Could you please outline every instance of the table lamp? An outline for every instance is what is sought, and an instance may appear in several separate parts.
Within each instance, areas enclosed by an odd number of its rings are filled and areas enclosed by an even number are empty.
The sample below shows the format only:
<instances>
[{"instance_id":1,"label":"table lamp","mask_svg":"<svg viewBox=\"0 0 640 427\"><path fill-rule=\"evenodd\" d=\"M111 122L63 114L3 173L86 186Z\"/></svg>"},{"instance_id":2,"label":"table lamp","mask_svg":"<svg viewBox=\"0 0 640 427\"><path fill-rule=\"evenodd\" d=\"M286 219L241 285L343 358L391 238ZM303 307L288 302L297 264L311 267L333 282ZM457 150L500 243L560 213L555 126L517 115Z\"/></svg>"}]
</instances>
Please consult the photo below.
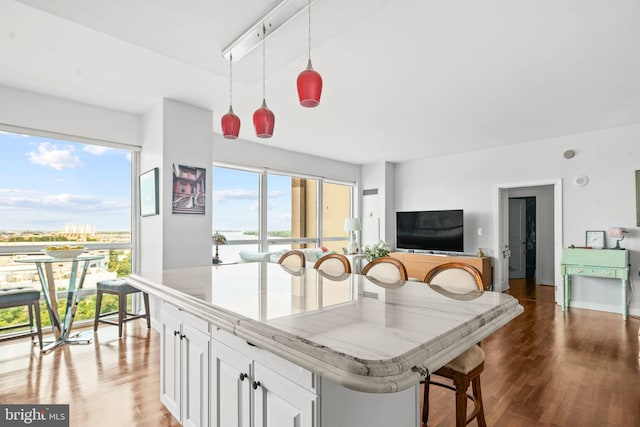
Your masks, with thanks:
<instances>
[{"instance_id":1,"label":"table lamp","mask_svg":"<svg viewBox=\"0 0 640 427\"><path fill-rule=\"evenodd\" d=\"M215 256L212 263L214 264L218 264L222 262L219 258L218 247L219 245L223 245L227 244L227 240L225 236L220 233L216 231L216 232L213 236L213 240L215 244Z\"/></svg>"},{"instance_id":2,"label":"table lamp","mask_svg":"<svg viewBox=\"0 0 640 427\"><path fill-rule=\"evenodd\" d=\"M350 232L350 241L347 247L348 254L356 254L358 251L358 244L355 237L355 232L361 230L361 226L359 218L346 218L344 225L344 230Z\"/></svg>"},{"instance_id":3,"label":"table lamp","mask_svg":"<svg viewBox=\"0 0 640 427\"><path fill-rule=\"evenodd\" d=\"M610 227L608 230L608 235L611 237L618 239L616 242L616 246L611 249L624 249L619 244L620 241L624 239L624 233L627 233L627 230L621 227Z\"/></svg>"}]
</instances>

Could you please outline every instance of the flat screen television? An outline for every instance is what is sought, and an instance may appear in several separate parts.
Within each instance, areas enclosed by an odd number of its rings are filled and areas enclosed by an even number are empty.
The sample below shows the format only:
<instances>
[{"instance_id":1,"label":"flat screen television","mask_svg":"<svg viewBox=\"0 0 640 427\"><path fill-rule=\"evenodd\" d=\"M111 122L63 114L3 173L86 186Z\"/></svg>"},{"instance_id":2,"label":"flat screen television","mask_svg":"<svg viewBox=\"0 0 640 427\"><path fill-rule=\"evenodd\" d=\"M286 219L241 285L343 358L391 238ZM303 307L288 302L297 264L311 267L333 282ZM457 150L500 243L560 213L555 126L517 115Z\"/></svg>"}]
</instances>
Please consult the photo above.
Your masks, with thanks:
<instances>
[{"instance_id":1,"label":"flat screen television","mask_svg":"<svg viewBox=\"0 0 640 427\"><path fill-rule=\"evenodd\" d=\"M464 247L463 238L463 210L415 211L409 212L396 212L396 247L400 249L435 251L463 252Z\"/></svg>"}]
</instances>

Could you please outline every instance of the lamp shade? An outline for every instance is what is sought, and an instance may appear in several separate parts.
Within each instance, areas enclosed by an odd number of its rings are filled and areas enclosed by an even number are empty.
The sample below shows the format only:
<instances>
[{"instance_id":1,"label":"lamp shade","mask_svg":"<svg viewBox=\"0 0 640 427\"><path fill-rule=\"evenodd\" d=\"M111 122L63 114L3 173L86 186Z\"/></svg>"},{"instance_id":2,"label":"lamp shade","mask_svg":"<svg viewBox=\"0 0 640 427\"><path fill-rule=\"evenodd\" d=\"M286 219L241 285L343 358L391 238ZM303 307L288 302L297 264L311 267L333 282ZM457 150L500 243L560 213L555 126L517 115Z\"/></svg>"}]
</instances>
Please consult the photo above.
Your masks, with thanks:
<instances>
[{"instance_id":1,"label":"lamp shade","mask_svg":"<svg viewBox=\"0 0 640 427\"><path fill-rule=\"evenodd\" d=\"M610 227L608 230L608 234L610 237L619 238L624 238L624 233L628 232L624 228L620 227Z\"/></svg>"},{"instance_id":2,"label":"lamp shade","mask_svg":"<svg viewBox=\"0 0 640 427\"><path fill-rule=\"evenodd\" d=\"M256 136L260 138L268 138L272 137L274 129L275 121L275 117L273 112L267 107L265 98L263 100L262 106L254 112L253 117L254 126L256 131Z\"/></svg>"},{"instance_id":3,"label":"lamp shade","mask_svg":"<svg viewBox=\"0 0 640 427\"><path fill-rule=\"evenodd\" d=\"M360 221L358 218L346 218L345 221L344 226L344 230L347 231L359 231L361 230L361 226Z\"/></svg>"},{"instance_id":4,"label":"lamp shade","mask_svg":"<svg viewBox=\"0 0 640 427\"><path fill-rule=\"evenodd\" d=\"M228 139L236 139L239 134L240 124L240 120L238 116L234 114L234 113L230 104L229 111L221 118L221 124L223 136Z\"/></svg>"},{"instance_id":5,"label":"lamp shade","mask_svg":"<svg viewBox=\"0 0 640 427\"><path fill-rule=\"evenodd\" d=\"M319 105L322 89L322 76L312 68L311 60L309 58L307 68L298 75L297 82L297 87L300 104L304 107L312 108Z\"/></svg>"}]
</instances>

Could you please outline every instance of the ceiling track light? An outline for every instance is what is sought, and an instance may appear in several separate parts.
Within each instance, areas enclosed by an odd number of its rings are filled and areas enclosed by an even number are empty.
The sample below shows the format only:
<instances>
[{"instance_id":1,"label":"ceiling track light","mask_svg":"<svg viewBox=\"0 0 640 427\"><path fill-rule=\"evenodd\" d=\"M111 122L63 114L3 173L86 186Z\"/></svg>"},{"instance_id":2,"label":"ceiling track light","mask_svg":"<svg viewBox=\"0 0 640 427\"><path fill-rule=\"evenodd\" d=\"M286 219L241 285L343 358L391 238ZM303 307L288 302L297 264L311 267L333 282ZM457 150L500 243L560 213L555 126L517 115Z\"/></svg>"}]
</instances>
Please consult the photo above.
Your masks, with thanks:
<instances>
[{"instance_id":1,"label":"ceiling track light","mask_svg":"<svg viewBox=\"0 0 640 427\"><path fill-rule=\"evenodd\" d=\"M227 60L232 56L236 61L241 59L259 45L263 37L269 37L308 7L308 0L279 0L268 9L250 26L225 47L223 48L222 53ZM269 29L269 33L265 35L262 31L263 26Z\"/></svg>"}]
</instances>

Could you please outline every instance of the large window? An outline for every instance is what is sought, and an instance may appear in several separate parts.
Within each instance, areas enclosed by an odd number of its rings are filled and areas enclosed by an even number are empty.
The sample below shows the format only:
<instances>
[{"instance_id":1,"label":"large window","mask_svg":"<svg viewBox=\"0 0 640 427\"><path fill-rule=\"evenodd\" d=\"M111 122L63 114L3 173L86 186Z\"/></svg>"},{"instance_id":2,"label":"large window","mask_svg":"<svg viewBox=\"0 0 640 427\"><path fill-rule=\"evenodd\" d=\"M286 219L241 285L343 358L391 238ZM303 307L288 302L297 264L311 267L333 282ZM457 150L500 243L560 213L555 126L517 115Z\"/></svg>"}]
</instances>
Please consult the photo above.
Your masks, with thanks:
<instances>
[{"instance_id":1,"label":"large window","mask_svg":"<svg viewBox=\"0 0 640 427\"><path fill-rule=\"evenodd\" d=\"M237 261L241 250L271 252L300 248L310 248L322 245L338 252L347 244L348 234L344 230L344 220L351 216L353 184L328 182L320 178L300 176L270 171L256 171L216 166L213 169L213 229L227 237L227 244L219 247L219 256L223 263Z\"/></svg>"},{"instance_id":2,"label":"large window","mask_svg":"<svg viewBox=\"0 0 640 427\"><path fill-rule=\"evenodd\" d=\"M23 287L42 288L34 264L18 264L14 260L25 256L42 255L41 250L52 244L84 245L92 254L104 255L103 259L91 264L84 282L84 297L79 303L75 318L76 323L93 317L95 304L95 283L100 280L128 275L131 271L132 230L131 226L132 152L127 150L0 131L0 255L0 289ZM53 271L60 301L63 305L70 272L70 263L54 264ZM21 322L27 316L26 309L0 309L0 326ZM49 318L43 301L41 308L43 325L49 324ZM114 300L112 308L118 308Z\"/></svg>"}]
</instances>

